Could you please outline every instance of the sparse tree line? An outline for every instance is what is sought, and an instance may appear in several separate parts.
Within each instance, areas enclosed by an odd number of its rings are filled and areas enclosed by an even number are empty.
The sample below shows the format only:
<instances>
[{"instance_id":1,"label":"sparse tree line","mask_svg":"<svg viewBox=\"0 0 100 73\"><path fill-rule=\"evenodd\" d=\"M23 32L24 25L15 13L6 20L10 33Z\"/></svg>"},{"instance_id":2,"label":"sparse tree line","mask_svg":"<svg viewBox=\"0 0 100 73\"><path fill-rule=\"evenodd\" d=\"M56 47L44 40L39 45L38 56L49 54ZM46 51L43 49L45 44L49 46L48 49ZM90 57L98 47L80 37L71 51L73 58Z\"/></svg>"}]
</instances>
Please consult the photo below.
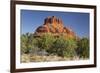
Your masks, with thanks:
<instances>
[{"instance_id":1,"label":"sparse tree line","mask_svg":"<svg viewBox=\"0 0 100 73\"><path fill-rule=\"evenodd\" d=\"M65 39L65 37L61 36L58 38L56 38L49 34L46 34L41 37L37 38L34 37L33 34L27 33L22 35L21 36L21 53L24 54L30 54L33 50L34 55L36 53L34 52L39 52L46 53L44 52L48 53L44 55L55 55L63 57L69 57L74 58L72 57L78 56L80 58L89 58L89 39L87 38L82 38L78 41L77 41L74 39Z\"/></svg>"}]
</instances>

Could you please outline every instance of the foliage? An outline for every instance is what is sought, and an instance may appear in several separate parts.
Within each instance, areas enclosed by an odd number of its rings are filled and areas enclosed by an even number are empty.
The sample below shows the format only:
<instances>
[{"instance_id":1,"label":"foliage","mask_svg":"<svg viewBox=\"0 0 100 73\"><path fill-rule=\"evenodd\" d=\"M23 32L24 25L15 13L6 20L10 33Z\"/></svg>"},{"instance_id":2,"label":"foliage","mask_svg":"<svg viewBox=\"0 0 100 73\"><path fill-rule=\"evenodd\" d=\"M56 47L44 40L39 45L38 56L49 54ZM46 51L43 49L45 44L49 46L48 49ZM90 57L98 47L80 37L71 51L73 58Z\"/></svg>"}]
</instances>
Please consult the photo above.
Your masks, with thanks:
<instances>
[{"instance_id":1,"label":"foliage","mask_svg":"<svg viewBox=\"0 0 100 73\"><path fill-rule=\"evenodd\" d=\"M25 53L28 52L27 45L26 47L28 40L28 39L27 35L24 35L24 33L21 37L21 53Z\"/></svg>"},{"instance_id":2,"label":"foliage","mask_svg":"<svg viewBox=\"0 0 100 73\"><path fill-rule=\"evenodd\" d=\"M82 38L78 43L78 49L77 50L80 57L85 58L89 58L89 39L87 38Z\"/></svg>"},{"instance_id":3,"label":"foliage","mask_svg":"<svg viewBox=\"0 0 100 73\"><path fill-rule=\"evenodd\" d=\"M54 40L52 47L47 51L53 54L55 54L59 56L66 57L72 57L76 55L75 50L77 47L76 41L72 39L65 39L65 37L61 36L60 37L55 39L55 42Z\"/></svg>"},{"instance_id":4,"label":"foliage","mask_svg":"<svg viewBox=\"0 0 100 73\"><path fill-rule=\"evenodd\" d=\"M21 49L22 53L29 53L31 49L31 47L32 49L35 43L36 45L36 41L33 37L33 34L27 33L25 35L24 33L21 37Z\"/></svg>"},{"instance_id":5,"label":"foliage","mask_svg":"<svg viewBox=\"0 0 100 73\"><path fill-rule=\"evenodd\" d=\"M43 51L48 53L50 56L51 54L63 57L72 58L76 56L79 56L81 58L88 58L89 56L89 40L87 38L83 38L78 41L77 41L74 39L69 38L67 40L63 35L58 37L54 37L52 34L46 33L41 37L34 37L34 35L30 33L26 33L26 34L21 35L21 53L29 53L33 51L34 54L37 54L43 52Z\"/></svg>"},{"instance_id":6,"label":"foliage","mask_svg":"<svg viewBox=\"0 0 100 73\"><path fill-rule=\"evenodd\" d=\"M42 49L47 50L52 46L54 39L54 38L51 34L47 33L48 34L44 34L39 40L38 38L38 42L37 46Z\"/></svg>"},{"instance_id":7,"label":"foliage","mask_svg":"<svg viewBox=\"0 0 100 73\"><path fill-rule=\"evenodd\" d=\"M76 51L75 51L77 47L77 43L76 40L72 39L67 39L67 45L64 52L64 56L68 57L72 57L76 56Z\"/></svg>"},{"instance_id":8,"label":"foliage","mask_svg":"<svg viewBox=\"0 0 100 73\"><path fill-rule=\"evenodd\" d=\"M64 51L67 46L67 42L66 41L63 37L58 37L60 38L56 38L55 41L54 41L52 46L49 51L54 54L58 55L59 56L64 56Z\"/></svg>"}]
</instances>

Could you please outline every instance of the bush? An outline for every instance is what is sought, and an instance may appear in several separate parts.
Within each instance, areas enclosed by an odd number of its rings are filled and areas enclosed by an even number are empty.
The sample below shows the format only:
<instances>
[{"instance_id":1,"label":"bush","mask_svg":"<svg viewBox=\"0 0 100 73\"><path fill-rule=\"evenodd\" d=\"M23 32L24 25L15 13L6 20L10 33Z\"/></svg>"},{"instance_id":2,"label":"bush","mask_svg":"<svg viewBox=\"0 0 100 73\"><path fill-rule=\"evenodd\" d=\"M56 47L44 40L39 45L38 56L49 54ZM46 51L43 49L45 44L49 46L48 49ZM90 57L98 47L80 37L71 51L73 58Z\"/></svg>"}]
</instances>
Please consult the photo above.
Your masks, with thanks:
<instances>
[{"instance_id":1,"label":"bush","mask_svg":"<svg viewBox=\"0 0 100 73\"><path fill-rule=\"evenodd\" d=\"M27 53L28 52L27 45L26 47L27 43L27 39L28 40L27 36L23 34L22 36L21 34L21 53Z\"/></svg>"},{"instance_id":2,"label":"bush","mask_svg":"<svg viewBox=\"0 0 100 73\"><path fill-rule=\"evenodd\" d=\"M50 34L45 34L39 39L38 40L38 44L37 44L39 48L46 50L50 49L53 43L54 39L53 40L54 37Z\"/></svg>"},{"instance_id":3,"label":"bush","mask_svg":"<svg viewBox=\"0 0 100 73\"><path fill-rule=\"evenodd\" d=\"M67 45L65 39L62 37L58 37L60 38L56 38L55 41L54 41L52 46L50 50L49 49L50 52L59 56L64 56L63 53L64 53L64 49L65 49Z\"/></svg>"},{"instance_id":4,"label":"bush","mask_svg":"<svg viewBox=\"0 0 100 73\"><path fill-rule=\"evenodd\" d=\"M48 55L52 55L50 54L57 55L63 57L67 57L72 58L76 56L76 55L81 57L82 58L88 58L89 56L89 40L87 38L83 38L78 42L74 39L69 38L67 39L63 36L56 37L56 39L53 35L52 37L52 34L46 33L41 37L37 38L35 38L34 39L33 34L32 34L26 33L28 34L23 34L21 37L21 53L30 53L32 50L33 52L38 54L38 52L40 52L44 51L48 53Z\"/></svg>"},{"instance_id":5,"label":"bush","mask_svg":"<svg viewBox=\"0 0 100 73\"><path fill-rule=\"evenodd\" d=\"M75 56L76 56L76 54L77 42L73 39L67 39L67 45L64 52L64 56L67 57L71 57L71 58Z\"/></svg>"},{"instance_id":6,"label":"bush","mask_svg":"<svg viewBox=\"0 0 100 73\"><path fill-rule=\"evenodd\" d=\"M53 43L53 45L51 49L49 50L54 54L55 54L59 56L66 57L74 57L76 55L76 51L75 50L77 47L76 41L72 39L64 39L66 38L62 36L58 38L56 38L56 39Z\"/></svg>"},{"instance_id":7,"label":"bush","mask_svg":"<svg viewBox=\"0 0 100 73\"><path fill-rule=\"evenodd\" d=\"M37 40L33 37L33 34L27 33L22 35L21 36L21 53L29 53L32 48L37 44Z\"/></svg>"},{"instance_id":8,"label":"bush","mask_svg":"<svg viewBox=\"0 0 100 73\"><path fill-rule=\"evenodd\" d=\"M78 47L77 52L78 50L78 55L82 58L89 58L89 39L87 38L82 38L78 43Z\"/></svg>"}]
</instances>

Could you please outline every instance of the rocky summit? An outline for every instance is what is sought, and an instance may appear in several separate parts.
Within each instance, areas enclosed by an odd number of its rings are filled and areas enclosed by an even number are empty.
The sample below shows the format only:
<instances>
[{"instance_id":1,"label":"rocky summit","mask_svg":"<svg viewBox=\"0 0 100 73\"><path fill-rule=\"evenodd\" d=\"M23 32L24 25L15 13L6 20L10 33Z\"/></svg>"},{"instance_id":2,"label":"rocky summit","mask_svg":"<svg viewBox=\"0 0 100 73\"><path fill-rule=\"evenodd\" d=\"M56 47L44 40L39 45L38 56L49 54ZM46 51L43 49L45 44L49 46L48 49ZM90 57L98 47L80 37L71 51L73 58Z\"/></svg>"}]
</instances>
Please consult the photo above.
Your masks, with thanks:
<instances>
[{"instance_id":1,"label":"rocky summit","mask_svg":"<svg viewBox=\"0 0 100 73\"><path fill-rule=\"evenodd\" d=\"M37 37L39 37L46 33L49 33L57 37L60 37L58 36L63 35L67 38L77 38L76 34L75 33L72 29L67 27L68 26L64 26L62 19L58 18L55 16L50 16L44 19L44 23L36 29L35 33L33 34Z\"/></svg>"}]
</instances>

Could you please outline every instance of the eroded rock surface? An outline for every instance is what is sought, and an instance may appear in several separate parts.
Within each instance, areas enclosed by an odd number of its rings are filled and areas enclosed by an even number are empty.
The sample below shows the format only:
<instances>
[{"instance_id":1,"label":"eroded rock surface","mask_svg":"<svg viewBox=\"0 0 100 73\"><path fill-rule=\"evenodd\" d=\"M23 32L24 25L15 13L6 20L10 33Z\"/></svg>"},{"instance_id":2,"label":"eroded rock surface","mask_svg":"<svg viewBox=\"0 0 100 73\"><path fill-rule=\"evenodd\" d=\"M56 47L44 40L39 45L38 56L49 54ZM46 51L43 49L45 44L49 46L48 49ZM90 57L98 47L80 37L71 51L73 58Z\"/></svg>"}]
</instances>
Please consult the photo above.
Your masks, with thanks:
<instances>
[{"instance_id":1,"label":"eroded rock surface","mask_svg":"<svg viewBox=\"0 0 100 73\"><path fill-rule=\"evenodd\" d=\"M50 33L54 35L54 36L58 36L62 34L66 36L65 37L73 38L77 38L77 37L74 31L66 26L64 26L63 21L59 18L58 18L55 16L53 16L49 17L51 16L48 17L44 19L44 23L36 29L35 34L34 32L35 36L42 36L42 34L46 33Z\"/></svg>"}]
</instances>

